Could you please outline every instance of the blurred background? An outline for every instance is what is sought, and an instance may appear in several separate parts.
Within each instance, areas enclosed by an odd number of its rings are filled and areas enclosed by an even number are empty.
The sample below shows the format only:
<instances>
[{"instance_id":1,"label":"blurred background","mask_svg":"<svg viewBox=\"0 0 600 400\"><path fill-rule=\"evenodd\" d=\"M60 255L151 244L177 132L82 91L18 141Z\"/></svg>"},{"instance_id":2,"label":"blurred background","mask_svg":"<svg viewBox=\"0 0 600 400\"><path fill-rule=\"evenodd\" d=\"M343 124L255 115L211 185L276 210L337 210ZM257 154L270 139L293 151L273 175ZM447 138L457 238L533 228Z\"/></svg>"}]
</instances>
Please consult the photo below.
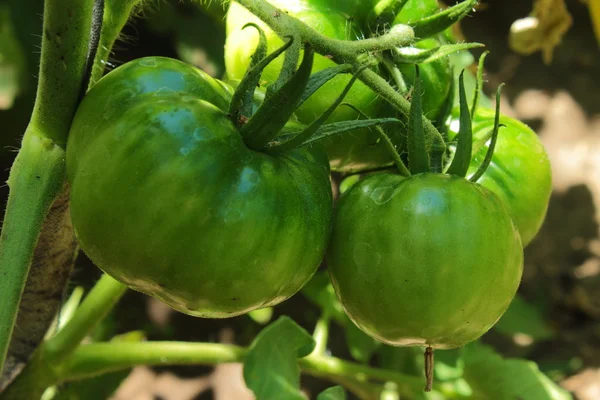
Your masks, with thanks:
<instances>
[{"instance_id":1,"label":"blurred background","mask_svg":"<svg viewBox=\"0 0 600 400\"><path fill-rule=\"evenodd\" d=\"M461 27L466 40L483 43L491 52L487 59L486 92L491 94L499 83L505 82L502 111L523 120L538 133L550 156L553 168L554 189L545 224L535 240L525 250L525 269L519 297L509 316L481 339L506 357L517 357L536 361L543 372L582 400L600 399L600 240L599 236L600 196L600 50L589 8L595 0L538 1L547 7L535 10L532 0L481 1L477 12L462 22ZM149 55L176 57L193 64L218 77L223 76L224 11L216 0L210 7L177 0L151 0L129 23L115 49L111 62L111 69L131 59ZM0 0L0 172L5 182L30 115L35 94L43 5L41 0ZM288 314L310 331L319 317L319 308L300 294L272 310L226 320L202 320L173 312L161 303L130 291L94 336L99 339L134 330L142 330L148 339L226 342L248 345L264 324L282 314ZM106 380L87 384L88 399L108 398L124 377L130 375L112 396L117 400L252 399L244 385L239 364L210 367L139 368L112 376L112 385ZM78 259L71 286L91 287L100 273L82 254ZM333 325L329 343L331 352L339 357L350 358L345 331ZM320 392L330 384L304 376L302 383L308 395ZM5 185L0 188L0 196L4 204L8 191Z\"/></svg>"}]
</instances>

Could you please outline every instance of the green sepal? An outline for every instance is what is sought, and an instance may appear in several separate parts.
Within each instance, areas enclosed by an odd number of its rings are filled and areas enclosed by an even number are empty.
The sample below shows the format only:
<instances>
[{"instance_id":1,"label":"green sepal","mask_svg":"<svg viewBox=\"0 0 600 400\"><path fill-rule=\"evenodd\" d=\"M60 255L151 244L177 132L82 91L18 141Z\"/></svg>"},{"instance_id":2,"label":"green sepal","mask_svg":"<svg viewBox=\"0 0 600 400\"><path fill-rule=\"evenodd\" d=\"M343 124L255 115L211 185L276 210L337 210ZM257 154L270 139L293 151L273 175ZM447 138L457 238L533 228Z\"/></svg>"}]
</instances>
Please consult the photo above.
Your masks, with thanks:
<instances>
[{"instance_id":1,"label":"green sepal","mask_svg":"<svg viewBox=\"0 0 600 400\"><path fill-rule=\"evenodd\" d=\"M261 62L267 55L267 40L264 32L256 23L247 23L242 29L249 27L255 28L259 34L259 42L254 53L251 58L251 63L240 83L232 98L229 111L229 115L236 126L239 126L243 124L241 117L250 117L252 113L253 100L255 88L259 85L260 78L262 74L262 69L254 70L252 69Z\"/></svg>"},{"instance_id":2,"label":"green sepal","mask_svg":"<svg viewBox=\"0 0 600 400\"><path fill-rule=\"evenodd\" d=\"M411 174L425 173L430 171L430 163L429 156L426 149L425 137L424 133L421 98L421 80L418 65L415 65L416 70L411 104L408 125L408 149L409 169Z\"/></svg>"},{"instance_id":3,"label":"green sepal","mask_svg":"<svg viewBox=\"0 0 600 400\"><path fill-rule=\"evenodd\" d=\"M468 179L472 182L476 182L484 174L491 162L494 152L499 132L499 128L502 126L499 122L500 114L500 99L501 89L504 84L500 84L498 88L496 94L496 104L494 126L489 147L485 157L483 161L475 173Z\"/></svg>"},{"instance_id":4,"label":"green sepal","mask_svg":"<svg viewBox=\"0 0 600 400\"><path fill-rule=\"evenodd\" d=\"M245 125L240 128L240 132L247 146L252 149L256 150L260 150L266 147L280 132L295 111L309 79L312 67L314 52L310 46L306 44L302 63L296 72L278 91L267 97L255 114Z\"/></svg>"},{"instance_id":5,"label":"green sepal","mask_svg":"<svg viewBox=\"0 0 600 400\"><path fill-rule=\"evenodd\" d=\"M424 39L440 33L456 23L466 16L473 8L477 4L478 0L466 0L462 2L446 9L440 12L418 21L413 24L409 24L413 27L415 38Z\"/></svg>"},{"instance_id":6,"label":"green sepal","mask_svg":"<svg viewBox=\"0 0 600 400\"><path fill-rule=\"evenodd\" d=\"M459 76L459 103L460 111L459 120L460 124L457 142L457 146L455 154L451 164L445 173L465 177L471 160L472 150L472 131L471 118L465 92L464 81L464 69Z\"/></svg>"},{"instance_id":7,"label":"green sepal","mask_svg":"<svg viewBox=\"0 0 600 400\"><path fill-rule=\"evenodd\" d=\"M281 90L296 74L296 70L298 65L298 61L300 57L301 38L297 36L293 36L293 42L287 51L286 51L281 69L277 78L272 84L268 86L265 95L267 99Z\"/></svg>"},{"instance_id":8,"label":"green sepal","mask_svg":"<svg viewBox=\"0 0 600 400\"><path fill-rule=\"evenodd\" d=\"M379 125L374 126L374 127L380 137L384 142L400 174L407 177L411 175L410 172L402 160L398 151L396 147L391 139ZM342 104L351 108L364 118L368 119L369 117L363 112L359 109L353 105L348 103L344 103Z\"/></svg>"},{"instance_id":9,"label":"green sepal","mask_svg":"<svg viewBox=\"0 0 600 400\"><path fill-rule=\"evenodd\" d=\"M321 115L306 128L290 138L284 141L269 147L269 152L284 152L298 147L312 137L331 115L343 100L357 79L357 78L367 66L362 66L352 77L342 92L334 102ZM315 84L310 85L311 81L309 78L309 83L303 94L303 98L307 92L315 92L318 87L314 88ZM334 66L334 71L327 75L323 75L323 79L328 77L327 81L337 74ZM316 82L322 84L326 82L326 80L320 79Z\"/></svg>"},{"instance_id":10,"label":"green sepal","mask_svg":"<svg viewBox=\"0 0 600 400\"><path fill-rule=\"evenodd\" d=\"M454 100L456 87L454 79L451 79L450 84L449 91L447 96L441 108L438 116L435 121L434 125L442 135L445 142L448 142L448 131L449 129L446 123L452 112L454 104Z\"/></svg>"},{"instance_id":11,"label":"green sepal","mask_svg":"<svg viewBox=\"0 0 600 400\"><path fill-rule=\"evenodd\" d=\"M478 66L476 84L474 91L473 101L471 109L471 115L474 116L478 105L479 96L483 86L483 76L485 59L489 51L484 51L480 57L478 62Z\"/></svg>"},{"instance_id":12,"label":"green sepal","mask_svg":"<svg viewBox=\"0 0 600 400\"><path fill-rule=\"evenodd\" d=\"M416 63L423 64L430 63L454 53L461 51L475 48L484 47L484 44L474 42L472 43L449 44L440 46L430 49L421 49L414 47L399 47L393 50L394 57L394 61L400 63Z\"/></svg>"},{"instance_id":13,"label":"green sepal","mask_svg":"<svg viewBox=\"0 0 600 400\"><path fill-rule=\"evenodd\" d=\"M292 44L293 40L291 37L282 46L269 55L258 60L262 51L260 41L256 51L253 56L251 67L246 72L244 76L238 85L234 93L230 104L229 115L232 122L237 126L243 126L240 116L250 117L252 111L254 93L263 71L265 67L287 49ZM261 29L257 27L261 33L261 41L264 34ZM247 24L246 26L251 25L255 24Z\"/></svg>"},{"instance_id":14,"label":"green sepal","mask_svg":"<svg viewBox=\"0 0 600 400\"><path fill-rule=\"evenodd\" d=\"M396 16L408 1L409 0L379 0L374 6L368 16L368 26L372 32L377 32L379 27L391 24Z\"/></svg>"},{"instance_id":15,"label":"green sepal","mask_svg":"<svg viewBox=\"0 0 600 400\"><path fill-rule=\"evenodd\" d=\"M305 89L299 102L298 106L302 105L307 99L326 83L333 78L338 75L344 73L348 73L352 71L352 65L348 64L341 64L321 70L311 75Z\"/></svg>"},{"instance_id":16,"label":"green sepal","mask_svg":"<svg viewBox=\"0 0 600 400\"><path fill-rule=\"evenodd\" d=\"M358 129L368 128L384 124L396 123L397 124L402 124L402 122L395 118L378 118L376 119L341 121L323 125L317 130L313 136L301 144L301 147L314 144L336 135L342 134L346 132Z\"/></svg>"}]
</instances>

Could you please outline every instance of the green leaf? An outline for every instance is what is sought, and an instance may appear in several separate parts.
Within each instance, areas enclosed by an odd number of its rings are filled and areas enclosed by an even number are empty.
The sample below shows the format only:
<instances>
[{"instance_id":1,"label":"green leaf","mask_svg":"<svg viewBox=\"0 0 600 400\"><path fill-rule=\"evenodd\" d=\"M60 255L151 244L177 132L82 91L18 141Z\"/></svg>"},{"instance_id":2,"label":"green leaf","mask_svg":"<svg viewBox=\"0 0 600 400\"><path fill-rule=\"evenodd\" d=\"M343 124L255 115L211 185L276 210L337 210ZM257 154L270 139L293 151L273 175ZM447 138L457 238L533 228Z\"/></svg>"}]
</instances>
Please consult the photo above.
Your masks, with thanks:
<instances>
[{"instance_id":1,"label":"green leaf","mask_svg":"<svg viewBox=\"0 0 600 400\"><path fill-rule=\"evenodd\" d=\"M327 389L319 394L317 397L317 400L344 400L346 399L346 395L342 387L340 386L336 386Z\"/></svg>"},{"instance_id":2,"label":"green leaf","mask_svg":"<svg viewBox=\"0 0 600 400\"><path fill-rule=\"evenodd\" d=\"M558 386L542 373L534 362L518 359L505 359L495 352L491 347L474 342L466 346L464 350L464 377L473 390L472 399L514 400L519 399L552 400L567 400L572 398L568 392Z\"/></svg>"},{"instance_id":3,"label":"green leaf","mask_svg":"<svg viewBox=\"0 0 600 400\"><path fill-rule=\"evenodd\" d=\"M246 384L254 393L257 399L264 400L305 400L299 389L300 379L300 369L296 360L311 353L315 345L311 335L289 318L283 315L276 321L268 326L259 333L250 347L244 362L244 369L243 373Z\"/></svg>"},{"instance_id":4,"label":"green leaf","mask_svg":"<svg viewBox=\"0 0 600 400\"><path fill-rule=\"evenodd\" d=\"M517 334L524 334L536 340L548 339L554 336L554 332L548 325L536 307L530 304L521 297L517 295L513 300L505 313L493 328L501 334L509 336Z\"/></svg>"}]
</instances>

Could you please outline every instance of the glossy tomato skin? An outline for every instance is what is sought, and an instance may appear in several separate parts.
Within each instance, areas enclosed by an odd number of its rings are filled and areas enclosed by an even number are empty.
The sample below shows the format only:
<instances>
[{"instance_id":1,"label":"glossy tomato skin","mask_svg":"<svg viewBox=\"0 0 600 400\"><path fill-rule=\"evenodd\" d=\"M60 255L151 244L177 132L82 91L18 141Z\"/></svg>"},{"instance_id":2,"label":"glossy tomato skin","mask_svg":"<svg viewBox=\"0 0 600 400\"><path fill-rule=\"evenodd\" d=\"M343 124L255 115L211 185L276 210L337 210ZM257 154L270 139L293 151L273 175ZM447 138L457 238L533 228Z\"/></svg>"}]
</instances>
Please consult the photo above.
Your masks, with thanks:
<instances>
[{"instance_id":1,"label":"glossy tomato skin","mask_svg":"<svg viewBox=\"0 0 600 400\"><path fill-rule=\"evenodd\" d=\"M447 175L421 174L406 178L390 173L372 175L356 183L338 202L327 260L333 285L348 315L360 329L378 340L391 345L408 346L416 345L444 349L459 347L479 337L493 326L509 305L518 287L522 273L523 255L520 237L502 201L489 190L460 178Z\"/></svg>"},{"instance_id":2,"label":"glossy tomato skin","mask_svg":"<svg viewBox=\"0 0 600 400\"><path fill-rule=\"evenodd\" d=\"M101 269L136 290L155 296L179 311L196 316L218 318L229 317L281 302L295 293L309 280L321 262L329 236L332 214L332 198L327 160L321 149L295 150L280 156L273 156L248 149L226 114L230 98L230 88L185 63L167 58L151 57L131 62L109 73L85 97L74 119L67 150L68 177L71 185L71 212L76 234L83 250Z\"/></svg>"},{"instance_id":3,"label":"glossy tomato skin","mask_svg":"<svg viewBox=\"0 0 600 400\"><path fill-rule=\"evenodd\" d=\"M283 44L282 40L260 20L236 2L231 2L226 20L227 37L225 49L225 61L228 79L241 79L247 69L258 42L258 35L255 29L250 27L242 29L248 22L254 22L264 30L268 39L268 53L272 52ZM363 34L346 12L357 5L353 2L313 1L301 0L292 2L281 0L274 0L269 2L302 21L322 34L335 39L354 40L362 38ZM375 131L363 129L330 139L324 145L333 169L344 171L354 171L378 167L391 163L391 157ZM308 124L320 116L337 98L351 78L347 73L332 79L308 99L296 112L301 123ZM357 80L344 100L354 105L371 117L388 116L393 115L391 107L383 100L378 98L374 92L361 82ZM283 57L282 55L264 69L261 80L270 83L276 80L281 68ZM348 107L338 107L327 122L357 119L357 114ZM321 55L314 55L313 73L337 64Z\"/></svg>"},{"instance_id":4,"label":"glossy tomato skin","mask_svg":"<svg viewBox=\"0 0 600 400\"><path fill-rule=\"evenodd\" d=\"M506 203L520 233L524 246L530 243L541 227L546 214L552 189L551 165L543 145L534 131L520 121L501 114L500 123L505 125L500 131L492 161L485 173L477 182L494 192ZM493 130L494 122L494 111L490 109L480 108L473 119L473 140L475 144ZM473 154L468 173L468 177L475 173L483 161L488 149L488 142ZM451 129L456 127L451 123Z\"/></svg>"}]
</instances>

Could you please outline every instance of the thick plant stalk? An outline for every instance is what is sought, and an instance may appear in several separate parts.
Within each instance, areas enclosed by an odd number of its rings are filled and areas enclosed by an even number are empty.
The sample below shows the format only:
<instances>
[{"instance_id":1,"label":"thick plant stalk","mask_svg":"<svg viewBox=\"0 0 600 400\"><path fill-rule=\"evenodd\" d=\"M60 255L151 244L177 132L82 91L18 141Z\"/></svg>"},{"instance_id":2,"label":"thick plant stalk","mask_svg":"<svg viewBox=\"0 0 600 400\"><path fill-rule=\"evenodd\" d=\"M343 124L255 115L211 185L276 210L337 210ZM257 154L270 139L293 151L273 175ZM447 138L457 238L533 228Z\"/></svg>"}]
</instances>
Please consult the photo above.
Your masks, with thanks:
<instances>
[{"instance_id":1,"label":"thick plant stalk","mask_svg":"<svg viewBox=\"0 0 600 400\"><path fill-rule=\"evenodd\" d=\"M0 368L4 362L24 287L42 226L50 207L63 187L65 175L65 146L70 125L81 95L85 91L86 73L91 52L88 46L91 31L94 0L45 0L44 19L38 90L31 120L24 136L21 149L11 169L8 183L10 190L7 209L0 237L0 290L2 302L0 306Z\"/></svg>"},{"instance_id":2,"label":"thick plant stalk","mask_svg":"<svg viewBox=\"0 0 600 400\"><path fill-rule=\"evenodd\" d=\"M11 339L6 361L0 380L0 392L21 372L44 337L49 327L52 323L61 305L65 288L77 253L77 246L71 222L69 208L69 191L66 184L62 192L54 202L44 222L34 255L27 281L21 300L14 332Z\"/></svg>"}]
</instances>

